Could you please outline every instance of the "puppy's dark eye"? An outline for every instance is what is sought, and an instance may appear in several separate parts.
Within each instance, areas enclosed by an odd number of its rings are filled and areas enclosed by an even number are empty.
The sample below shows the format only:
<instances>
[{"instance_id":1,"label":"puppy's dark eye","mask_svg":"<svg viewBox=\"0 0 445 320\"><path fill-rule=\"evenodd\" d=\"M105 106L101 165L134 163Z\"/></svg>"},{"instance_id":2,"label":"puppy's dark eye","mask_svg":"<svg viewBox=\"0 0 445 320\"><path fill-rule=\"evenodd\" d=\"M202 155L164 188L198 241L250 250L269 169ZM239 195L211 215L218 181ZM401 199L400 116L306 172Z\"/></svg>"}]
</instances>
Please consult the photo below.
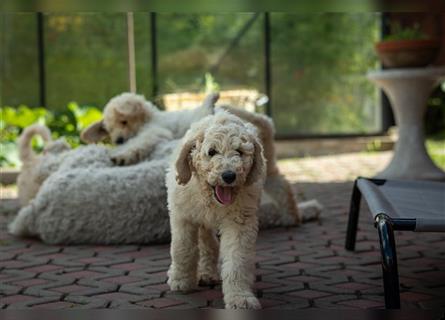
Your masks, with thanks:
<instances>
[{"instance_id":1,"label":"puppy's dark eye","mask_svg":"<svg viewBox=\"0 0 445 320\"><path fill-rule=\"evenodd\" d=\"M125 120L120 122L122 123L121 124L125 126L126 124L127 126L127 121Z\"/></svg>"},{"instance_id":2,"label":"puppy's dark eye","mask_svg":"<svg viewBox=\"0 0 445 320\"><path fill-rule=\"evenodd\" d=\"M215 149L211 148L210 150L209 148L208 154L211 158L212 157L217 154L217 151Z\"/></svg>"}]
</instances>

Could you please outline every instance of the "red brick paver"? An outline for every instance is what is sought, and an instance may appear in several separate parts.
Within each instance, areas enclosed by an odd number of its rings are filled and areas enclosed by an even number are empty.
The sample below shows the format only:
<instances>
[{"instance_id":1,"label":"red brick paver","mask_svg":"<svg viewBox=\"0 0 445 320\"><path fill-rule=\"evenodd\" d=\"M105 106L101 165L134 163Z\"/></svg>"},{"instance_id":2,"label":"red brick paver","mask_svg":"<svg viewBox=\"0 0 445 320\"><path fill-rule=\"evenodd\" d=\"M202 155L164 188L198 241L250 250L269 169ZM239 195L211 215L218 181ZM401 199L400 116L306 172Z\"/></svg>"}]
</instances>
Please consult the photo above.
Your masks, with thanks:
<instances>
[{"instance_id":1,"label":"red brick paver","mask_svg":"<svg viewBox=\"0 0 445 320\"><path fill-rule=\"evenodd\" d=\"M78 307L79 305L73 303L61 301L57 301L59 302L55 302L40 304L33 306L34 308L39 309L68 309Z\"/></svg>"},{"instance_id":2,"label":"red brick paver","mask_svg":"<svg viewBox=\"0 0 445 320\"><path fill-rule=\"evenodd\" d=\"M21 295L12 295L10 296L2 297L1 299L1 303L4 304L12 304L27 301L33 300L35 298L31 296Z\"/></svg>"},{"instance_id":3,"label":"red brick paver","mask_svg":"<svg viewBox=\"0 0 445 320\"><path fill-rule=\"evenodd\" d=\"M70 286L66 286L50 289L53 291L55 291L63 293L70 293L77 292L83 290L88 289L88 287L76 285L68 285Z\"/></svg>"},{"instance_id":4,"label":"red brick paver","mask_svg":"<svg viewBox=\"0 0 445 320\"><path fill-rule=\"evenodd\" d=\"M157 299L149 300L138 303L138 305L155 308L165 308L184 304L184 302L173 299L165 298L161 298Z\"/></svg>"},{"instance_id":5,"label":"red brick paver","mask_svg":"<svg viewBox=\"0 0 445 320\"><path fill-rule=\"evenodd\" d=\"M366 206L362 206L356 252L344 251L344 245L348 206L353 177L360 175L371 175L385 166L391 154L386 153L355 154L283 161L280 166L286 176L292 181L300 199L316 199L325 206L320 221L305 224L295 228L280 228L261 231L257 242L256 277L255 291L265 309L339 308L344 309L383 308L384 304L378 238ZM166 273L169 263L169 246L165 244L148 246L48 246L36 240L14 238L5 233L7 223L13 216L0 216L0 308L42 308L46 309L107 308L127 308L131 307L168 309L223 308L221 286L203 287L187 294L176 294L170 292L166 283ZM402 307L422 309L445 308L445 236L437 233L425 233L399 232L396 236L398 251Z\"/></svg>"}]
</instances>

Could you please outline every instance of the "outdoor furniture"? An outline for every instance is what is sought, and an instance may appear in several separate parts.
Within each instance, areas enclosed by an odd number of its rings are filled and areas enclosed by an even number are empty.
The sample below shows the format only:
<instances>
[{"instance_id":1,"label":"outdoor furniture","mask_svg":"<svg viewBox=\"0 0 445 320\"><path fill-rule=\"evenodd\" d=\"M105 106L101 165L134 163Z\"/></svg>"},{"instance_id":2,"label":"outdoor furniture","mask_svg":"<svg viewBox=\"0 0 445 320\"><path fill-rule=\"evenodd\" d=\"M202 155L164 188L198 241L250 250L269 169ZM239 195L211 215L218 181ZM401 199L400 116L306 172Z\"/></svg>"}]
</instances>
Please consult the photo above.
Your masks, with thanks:
<instances>
[{"instance_id":1,"label":"outdoor furniture","mask_svg":"<svg viewBox=\"0 0 445 320\"><path fill-rule=\"evenodd\" d=\"M368 73L368 78L384 90L388 96L392 106L399 131L399 138L396 144L394 156L389 165L381 172L375 178L394 179L413 179L436 180L445 180L445 173L435 165L426 152L423 120L426 109L427 100L431 92L438 83L445 78L445 67L429 67L423 68L390 69L375 71Z\"/></svg>"},{"instance_id":2,"label":"outdoor furniture","mask_svg":"<svg viewBox=\"0 0 445 320\"><path fill-rule=\"evenodd\" d=\"M387 309L400 308L400 299L396 249L394 235L394 230L401 230L421 232L445 232L445 183L439 182L391 180L357 178L354 184L351 200L345 247L349 250L354 250L355 246L361 196L363 195L373 216L379 236L380 242L385 300L385 305Z\"/></svg>"}]
</instances>

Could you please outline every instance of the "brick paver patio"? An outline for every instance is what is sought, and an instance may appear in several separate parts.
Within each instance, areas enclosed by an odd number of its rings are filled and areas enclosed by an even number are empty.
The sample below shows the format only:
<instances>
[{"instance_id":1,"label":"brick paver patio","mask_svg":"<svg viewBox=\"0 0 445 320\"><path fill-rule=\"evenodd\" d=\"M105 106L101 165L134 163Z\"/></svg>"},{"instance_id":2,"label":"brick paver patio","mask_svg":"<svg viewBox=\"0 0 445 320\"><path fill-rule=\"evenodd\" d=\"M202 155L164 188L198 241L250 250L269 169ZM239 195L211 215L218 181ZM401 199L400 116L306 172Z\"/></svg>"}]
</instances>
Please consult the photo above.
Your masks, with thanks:
<instances>
[{"instance_id":1,"label":"brick paver patio","mask_svg":"<svg viewBox=\"0 0 445 320\"><path fill-rule=\"evenodd\" d=\"M353 178L358 175L371 175L384 166L390 157L390 152L372 154L351 154L307 159L282 161L280 165L287 176L294 182L300 198L319 200L326 207L319 222L308 223L296 228L283 228L261 231L257 246L257 264L255 290L264 308L294 309L313 308L339 308L344 309L383 308L383 296L377 234L371 223L371 219L367 209L362 210L356 254L343 250L350 192ZM168 308L173 309L223 307L220 287L204 287L188 294L171 293L166 284L166 273L169 263L169 245L141 246L49 246L35 240L14 239L5 232L6 223L12 216L1 216L0 262L0 308ZM445 236L441 234L417 234L411 233L397 233L402 307L419 309L445 308Z\"/></svg>"}]
</instances>

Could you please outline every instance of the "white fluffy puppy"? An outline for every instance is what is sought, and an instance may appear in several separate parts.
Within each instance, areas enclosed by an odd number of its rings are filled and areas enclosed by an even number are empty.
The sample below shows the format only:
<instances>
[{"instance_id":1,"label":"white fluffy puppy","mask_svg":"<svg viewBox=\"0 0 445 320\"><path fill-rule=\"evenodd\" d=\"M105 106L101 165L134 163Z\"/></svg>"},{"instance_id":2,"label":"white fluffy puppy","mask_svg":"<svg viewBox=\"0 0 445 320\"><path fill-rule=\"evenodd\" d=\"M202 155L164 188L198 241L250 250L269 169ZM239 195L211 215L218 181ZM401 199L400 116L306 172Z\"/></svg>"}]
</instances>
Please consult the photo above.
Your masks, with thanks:
<instances>
[{"instance_id":1,"label":"white fluffy puppy","mask_svg":"<svg viewBox=\"0 0 445 320\"><path fill-rule=\"evenodd\" d=\"M184 137L177 156L167 175L168 202L172 237L171 248L172 263L168 272L170 290L186 291L194 288L201 281L217 280L218 274L218 244L214 231L220 234L220 252L222 259L221 279L226 308L236 309L240 308L257 309L261 306L253 293L255 245L257 237L258 225L257 211L259 204L266 172L266 166L263 149L254 126L227 112L223 111L213 116L209 116L194 124Z\"/></svg>"},{"instance_id":2,"label":"white fluffy puppy","mask_svg":"<svg viewBox=\"0 0 445 320\"><path fill-rule=\"evenodd\" d=\"M147 157L154 149L158 143L167 140L182 138L192 123L208 115L213 113L214 104L219 98L219 94L209 94L206 98L201 106L191 110L185 110L170 112L161 111L141 95L137 95L132 93L123 93L113 98L108 102L103 111L104 116L103 119L91 125L82 132L81 139L87 143L94 143L109 138L113 144L121 145L112 151L111 155L112 161L119 165L127 165L136 163Z\"/></svg>"}]
</instances>

